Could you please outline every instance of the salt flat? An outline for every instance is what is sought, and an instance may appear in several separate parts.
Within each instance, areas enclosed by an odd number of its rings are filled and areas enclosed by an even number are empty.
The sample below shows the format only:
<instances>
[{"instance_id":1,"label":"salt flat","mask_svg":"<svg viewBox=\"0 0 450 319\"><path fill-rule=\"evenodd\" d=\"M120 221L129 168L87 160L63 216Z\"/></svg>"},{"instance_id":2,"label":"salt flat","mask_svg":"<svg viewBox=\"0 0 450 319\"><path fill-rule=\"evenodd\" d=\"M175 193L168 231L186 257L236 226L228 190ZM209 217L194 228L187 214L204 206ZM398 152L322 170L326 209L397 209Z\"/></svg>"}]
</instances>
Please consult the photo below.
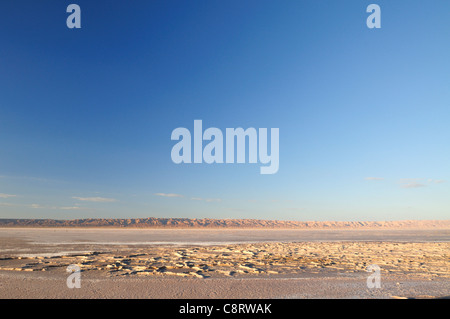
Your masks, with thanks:
<instances>
[{"instance_id":1,"label":"salt flat","mask_svg":"<svg viewBox=\"0 0 450 319\"><path fill-rule=\"evenodd\" d=\"M376 230L372 229L362 230L316 230L294 229L143 229L79 228L0 228L0 239L13 239L21 240L36 244L50 244L57 245L64 244L83 243L109 245L126 244L144 245L153 244L202 244L206 245L215 244L262 242L335 241L389 241L412 242L450 242L450 229L422 230L418 229L392 230Z\"/></svg>"},{"instance_id":2,"label":"salt flat","mask_svg":"<svg viewBox=\"0 0 450 319\"><path fill-rule=\"evenodd\" d=\"M224 229L162 229L0 228L0 273L1 283L0 298L51 298L57 296L80 298L155 298L159 297L170 298L248 298L252 296L256 298L387 298L399 295L405 297L441 297L450 295L450 230L360 230ZM81 271L85 289L70 290L65 284L67 276L66 269L68 265L77 265ZM383 283L383 290L369 290L366 285L367 276L366 267L373 264L380 266ZM155 285L161 289L152 290ZM255 287L249 292L248 286Z\"/></svg>"}]
</instances>

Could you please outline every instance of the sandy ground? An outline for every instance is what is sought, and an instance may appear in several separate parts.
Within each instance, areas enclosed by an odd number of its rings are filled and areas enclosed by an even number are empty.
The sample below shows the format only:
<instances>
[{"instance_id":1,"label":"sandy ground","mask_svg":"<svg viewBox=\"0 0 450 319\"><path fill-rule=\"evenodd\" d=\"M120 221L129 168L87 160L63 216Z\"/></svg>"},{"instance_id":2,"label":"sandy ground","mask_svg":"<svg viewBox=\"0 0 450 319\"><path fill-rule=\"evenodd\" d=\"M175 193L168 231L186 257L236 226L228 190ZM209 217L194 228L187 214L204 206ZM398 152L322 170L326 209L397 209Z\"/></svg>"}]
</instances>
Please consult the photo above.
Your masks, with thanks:
<instances>
[{"instance_id":1,"label":"sandy ground","mask_svg":"<svg viewBox=\"0 0 450 319\"><path fill-rule=\"evenodd\" d=\"M35 244L53 246L53 249L76 243L81 244L109 245L128 244L146 245L151 244L198 244L205 245L253 242L264 242L337 241L385 241L408 242L437 242L450 240L450 229L423 230L419 229L393 230L341 230L265 229L164 229L88 228L0 228L0 241L10 239L16 239ZM26 249L30 247L20 247Z\"/></svg>"},{"instance_id":2,"label":"sandy ground","mask_svg":"<svg viewBox=\"0 0 450 319\"><path fill-rule=\"evenodd\" d=\"M210 278L204 279L163 277L159 278L126 278L120 277L110 278L98 277L91 273L82 273L81 288L68 289L66 285L67 273L26 273L22 274L0 271L0 298L147 298L170 299L175 298L190 299L207 298L229 299L233 298L243 299L288 298L293 299L316 298L346 298L350 299L369 298L428 298L449 296L450 280L434 280L412 279L407 276L382 276L380 288L369 289L366 285L367 274L362 273L353 277L348 277L330 273L329 275L281 278Z\"/></svg>"},{"instance_id":3,"label":"sandy ground","mask_svg":"<svg viewBox=\"0 0 450 319\"><path fill-rule=\"evenodd\" d=\"M131 230L120 232L49 230L43 229L30 231L0 229L0 298L395 298L423 298L450 296L450 246L448 231L436 231L416 232L415 237L409 232L373 232L365 233L324 231L292 233L276 231L264 231L271 241L261 241L262 232L250 233L214 231L181 233L177 229L170 232L146 232ZM81 288L67 288L67 278L72 274L65 271L70 264L80 268ZM367 278L375 273L365 271L367 267L376 264L380 270L380 288L367 288Z\"/></svg>"}]
</instances>

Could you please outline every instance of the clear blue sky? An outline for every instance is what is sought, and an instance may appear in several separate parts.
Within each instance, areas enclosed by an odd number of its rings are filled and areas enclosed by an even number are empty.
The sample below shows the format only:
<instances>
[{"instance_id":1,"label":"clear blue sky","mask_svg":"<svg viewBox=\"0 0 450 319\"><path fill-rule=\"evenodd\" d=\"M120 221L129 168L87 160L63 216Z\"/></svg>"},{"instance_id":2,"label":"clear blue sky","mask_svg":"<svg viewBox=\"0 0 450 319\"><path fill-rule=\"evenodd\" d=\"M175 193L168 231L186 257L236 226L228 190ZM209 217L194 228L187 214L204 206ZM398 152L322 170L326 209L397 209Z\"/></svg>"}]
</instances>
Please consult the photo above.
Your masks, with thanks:
<instances>
[{"instance_id":1,"label":"clear blue sky","mask_svg":"<svg viewBox=\"0 0 450 319\"><path fill-rule=\"evenodd\" d=\"M358 220L449 219L450 213L450 1L248 1L48 1L9 1L0 2L0 218L172 217L249 218L306 220ZM193 128L194 119L202 119L204 127L280 128L280 170L274 175L259 175L260 164L204 164L176 165L171 160L171 131L178 127ZM68 29L66 8L71 2L81 6L81 29ZM372 2L381 6L381 29L368 29L366 8Z\"/></svg>"}]
</instances>

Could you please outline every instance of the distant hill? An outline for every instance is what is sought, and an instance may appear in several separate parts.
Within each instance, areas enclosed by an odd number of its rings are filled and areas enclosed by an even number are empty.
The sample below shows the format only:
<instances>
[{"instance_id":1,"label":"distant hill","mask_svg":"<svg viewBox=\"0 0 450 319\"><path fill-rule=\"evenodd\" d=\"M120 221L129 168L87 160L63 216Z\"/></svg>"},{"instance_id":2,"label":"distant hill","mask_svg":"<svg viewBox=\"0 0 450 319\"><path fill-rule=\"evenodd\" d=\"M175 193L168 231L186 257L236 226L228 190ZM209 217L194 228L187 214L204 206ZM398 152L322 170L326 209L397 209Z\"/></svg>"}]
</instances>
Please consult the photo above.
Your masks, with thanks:
<instances>
[{"instance_id":1,"label":"distant hill","mask_svg":"<svg viewBox=\"0 0 450 319\"><path fill-rule=\"evenodd\" d=\"M151 218L121 219L83 219L65 220L43 219L0 219L0 227L116 227L139 228L278 228L301 229L409 229L450 229L450 220L413 220L391 221L369 221L363 222L347 221L311 221L307 222L297 221L264 220L252 219L211 219L207 218L201 219L177 218Z\"/></svg>"}]
</instances>

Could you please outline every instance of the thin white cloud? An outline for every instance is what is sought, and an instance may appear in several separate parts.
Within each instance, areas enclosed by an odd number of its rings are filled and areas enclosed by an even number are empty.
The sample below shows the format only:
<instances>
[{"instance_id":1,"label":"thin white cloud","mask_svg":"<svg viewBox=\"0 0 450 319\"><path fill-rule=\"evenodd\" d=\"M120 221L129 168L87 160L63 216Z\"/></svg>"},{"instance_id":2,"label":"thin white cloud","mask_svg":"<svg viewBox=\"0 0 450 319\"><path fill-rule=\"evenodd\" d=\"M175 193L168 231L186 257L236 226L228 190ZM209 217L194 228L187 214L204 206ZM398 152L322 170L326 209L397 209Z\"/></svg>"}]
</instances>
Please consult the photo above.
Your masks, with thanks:
<instances>
[{"instance_id":1,"label":"thin white cloud","mask_svg":"<svg viewBox=\"0 0 450 319\"><path fill-rule=\"evenodd\" d=\"M401 180L400 178L400 183L404 184L411 183L415 183L420 181L424 179L418 178L402 178Z\"/></svg>"},{"instance_id":2,"label":"thin white cloud","mask_svg":"<svg viewBox=\"0 0 450 319\"><path fill-rule=\"evenodd\" d=\"M172 193L156 193L153 195L157 196L171 198L184 198L185 196L180 194ZM217 198L207 198L195 197L191 197L190 200L200 201L211 202L221 202L222 200L223 199Z\"/></svg>"},{"instance_id":3,"label":"thin white cloud","mask_svg":"<svg viewBox=\"0 0 450 319\"><path fill-rule=\"evenodd\" d=\"M223 201L219 198L208 198L204 200L207 202L219 202Z\"/></svg>"},{"instance_id":4,"label":"thin white cloud","mask_svg":"<svg viewBox=\"0 0 450 319\"><path fill-rule=\"evenodd\" d=\"M430 183L436 183L434 184L444 183L445 181L446 180L437 179L439 180L428 179L427 182Z\"/></svg>"},{"instance_id":5,"label":"thin white cloud","mask_svg":"<svg viewBox=\"0 0 450 319\"><path fill-rule=\"evenodd\" d=\"M365 180L375 181L384 180L384 178L382 177L366 177Z\"/></svg>"},{"instance_id":6,"label":"thin white cloud","mask_svg":"<svg viewBox=\"0 0 450 319\"><path fill-rule=\"evenodd\" d=\"M17 195L10 194L0 193L0 198L7 198L16 197Z\"/></svg>"},{"instance_id":7,"label":"thin white cloud","mask_svg":"<svg viewBox=\"0 0 450 319\"><path fill-rule=\"evenodd\" d=\"M191 200L201 201L210 202L220 202L223 201L219 198L206 198L192 197Z\"/></svg>"},{"instance_id":8,"label":"thin white cloud","mask_svg":"<svg viewBox=\"0 0 450 319\"><path fill-rule=\"evenodd\" d=\"M83 210L88 208L85 208L77 206L47 206L39 204L32 204L30 205L24 205L26 206L35 209L41 209L60 210Z\"/></svg>"},{"instance_id":9,"label":"thin white cloud","mask_svg":"<svg viewBox=\"0 0 450 319\"><path fill-rule=\"evenodd\" d=\"M154 195L162 197L177 198L184 197L183 195L171 193L155 193Z\"/></svg>"},{"instance_id":10,"label":"thin white cloud","mask_svg":"<svg viewBox=\"0 0 450 319\"><path fill-rule=\"evenodd\" d=\"M0 206L10 207L14 207L19 206L21 205L10 203L0 202Z\"/></svg>"},{"instance_id":11,"label":"thin white cloud","mask_svg":"<svg viewBox=\"0 0 450 319\"><path fill-rule=\"evenodd\" d=\"M73 197L71 198L76 199L81 201L98 202L116 202L117 200L113 198L95 197Z\"/></svg>"},{"instance_id":12,"label":"thin white cloud","mask_svg":"<svg viewBox=\"0 0 450 319\"><path fill-rule=\"evenodd\" d=\"M399 184L400 183L402 188L417 188L430 186L430 185L443 183L446 181L444 180L435 180L428 178L429 179L423 178L403 178L399 180Z\"/></svg>"},{"instance_id":13,"label":"thin white cloud","mask_svg":"<svg viewBox=\"0 0 450 319\"><path fill-rule=\"evenodd\" d=\"M406 183L401 186L403 188L415 188L426 187L426 185L420 183L414 182L409 182L411 183Z\"/></svg>"},{"instance_id":14,"label":"thin white cloud","mask_svg":"<svg viewBox=\"0 0 450 319\"><path fill-rule=\"evenodd\" d=\"M2 202L4 203L0 203L0 206L9 207L24 207L34 209L38 209L57 210L84 210L89 208L80 207L78 206L51 206L43 205L35 203L31 204L20 204L6 203Z\"/></svg>"},{"instance_id":15,"label":"thin white cloud","mask_svg":"<svg viewBox=\"0 0 450 319\"><path fill-rule=\"evenodd\" d=\"M65 181L51 179L38 177L30 176L12 176L0 175L0 179L6 179L21 180L25 180L39 182L44 182L46 183L53 182L60 183Z\"/></svg>"}]
</instances>

